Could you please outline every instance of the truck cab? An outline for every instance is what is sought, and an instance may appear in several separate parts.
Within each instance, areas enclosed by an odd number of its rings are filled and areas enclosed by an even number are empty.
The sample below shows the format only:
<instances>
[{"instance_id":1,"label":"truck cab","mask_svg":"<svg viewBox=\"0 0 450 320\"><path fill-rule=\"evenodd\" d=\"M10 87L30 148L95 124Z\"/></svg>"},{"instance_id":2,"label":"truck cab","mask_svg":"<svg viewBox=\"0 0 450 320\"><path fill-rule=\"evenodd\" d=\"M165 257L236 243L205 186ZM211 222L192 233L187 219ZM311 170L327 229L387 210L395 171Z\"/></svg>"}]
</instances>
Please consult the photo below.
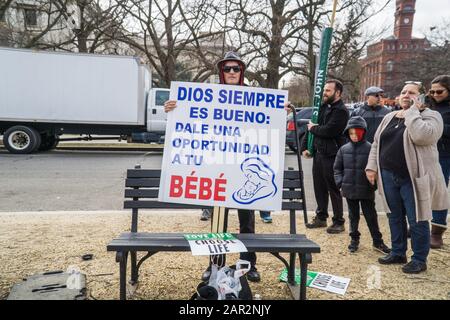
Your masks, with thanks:
<instances>
[{"instance_id":1,"label":"truck cab","mask_svg":"<svg viewBox=\"0 0 450 320\"><path fill-rule=\"evenodd\" d=\"M147 102L147 132L161 132L163 135L166 129L167 115L164 110L164 102L170 99L169 98L170 90L162 88L154 88L149 91Z\"/></svg>"}]
</instances>

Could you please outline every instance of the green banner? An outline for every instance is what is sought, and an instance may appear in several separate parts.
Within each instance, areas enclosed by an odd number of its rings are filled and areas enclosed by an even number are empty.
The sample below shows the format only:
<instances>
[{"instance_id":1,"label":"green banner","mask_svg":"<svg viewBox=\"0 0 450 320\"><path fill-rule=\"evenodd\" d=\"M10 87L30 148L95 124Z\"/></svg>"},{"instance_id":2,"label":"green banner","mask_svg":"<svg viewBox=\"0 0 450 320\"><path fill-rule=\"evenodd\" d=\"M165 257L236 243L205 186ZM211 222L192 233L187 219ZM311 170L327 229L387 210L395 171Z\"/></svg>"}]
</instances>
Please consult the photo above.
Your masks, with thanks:
<instances>
[{"instance_id":1,"label":"green banner","mask_svg":"<svg viewBox=\"0 0 450 320\"><path fill-rule=\"evenodd\" d=\"M205 233L201 234L185 234L184 237L187 241L206 240L235 240L236 238L230 233Z\"/></svg>"},{"instance_id":2,"label":"green banner","mask_svg":"<svg viewBox=\"0 0 450 320\"><path fill-rule=\"evenodd\" d=\"M312 281L316 278L318 273L317 272L307 271L307 275L306 286L309 287ZM281 272L281 273L279 277L280 281L287 282L288 278L288 272L286 268ZM298 286L300 283L301 276L300 273L300 269L296 269L295 272L295 282Z\"/></svg>"},{"instance_id":3,"label":"green banner","mask_svg":"<svg viewBox=\"0 0 450 320\"><path fill-rule=\"evenodd\" d=\"M328 60L331 43L332 38L333 28L329 27L325 28L322 34L320 50L319 64L316 70L314 89L313 104L313 111L311 121L312 123L317 124L319 111L322 101L323 91L327 75L328 65ZM308 134L308 150L312 156L313 154L313 134Z\"/></svg>"}]
</instances>

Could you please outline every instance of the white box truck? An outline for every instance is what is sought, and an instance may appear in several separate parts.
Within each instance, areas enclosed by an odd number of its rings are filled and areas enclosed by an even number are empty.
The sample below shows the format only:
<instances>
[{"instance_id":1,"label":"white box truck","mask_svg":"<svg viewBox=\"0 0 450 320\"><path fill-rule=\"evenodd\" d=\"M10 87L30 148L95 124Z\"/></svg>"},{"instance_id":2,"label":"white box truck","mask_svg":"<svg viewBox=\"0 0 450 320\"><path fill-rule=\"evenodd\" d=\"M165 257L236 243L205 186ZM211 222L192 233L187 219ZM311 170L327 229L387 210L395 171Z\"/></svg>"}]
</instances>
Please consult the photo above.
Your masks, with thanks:
<instances>
[{"instance_id":1,"label":"white box truck","mask_svg":"<svg viewBox=\"0 0 450 320\"><path fill-rule=\"evenodd\" d=\"M0 48L0 132L3 136L3 144L11 153L29 153L39 150L49 150L55 147L62 134L78 134L80 138L60 140L92 140L91 135L99 135L101 139L109 139L113 136L135 142L159 142L165 131L166 121L163 104L169 97L169 89L151 88L151 71L138 57L40 51L6 48Z\"/></svg>"}]
</instances>

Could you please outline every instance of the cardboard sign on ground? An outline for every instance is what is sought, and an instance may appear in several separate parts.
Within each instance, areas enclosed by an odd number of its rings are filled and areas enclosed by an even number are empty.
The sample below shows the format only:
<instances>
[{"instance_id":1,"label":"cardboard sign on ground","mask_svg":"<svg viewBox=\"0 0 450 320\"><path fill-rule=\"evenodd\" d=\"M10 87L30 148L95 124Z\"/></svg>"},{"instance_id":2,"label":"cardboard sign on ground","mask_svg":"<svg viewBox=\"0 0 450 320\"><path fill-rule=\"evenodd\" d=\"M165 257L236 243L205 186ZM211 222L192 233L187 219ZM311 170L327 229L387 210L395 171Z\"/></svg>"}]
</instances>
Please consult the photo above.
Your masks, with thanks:
<instances>
[{"instance_id":1,"label":"cardboard sign on ground","mask_svg":"<svg viewBox=\"0 0 450 320\"><path fill-rule=\"evenodd\" d=\"M339 294L344 295L347 289L351 279L319 272L307 271L307 277L306 286L330 292ZM288 274L287 269L284 269L279 277L281 281L287 282L287 278ZM296 268L295 273L295 280L296 284L300 284L300 270Z\"/></svg>"}]
</instances>

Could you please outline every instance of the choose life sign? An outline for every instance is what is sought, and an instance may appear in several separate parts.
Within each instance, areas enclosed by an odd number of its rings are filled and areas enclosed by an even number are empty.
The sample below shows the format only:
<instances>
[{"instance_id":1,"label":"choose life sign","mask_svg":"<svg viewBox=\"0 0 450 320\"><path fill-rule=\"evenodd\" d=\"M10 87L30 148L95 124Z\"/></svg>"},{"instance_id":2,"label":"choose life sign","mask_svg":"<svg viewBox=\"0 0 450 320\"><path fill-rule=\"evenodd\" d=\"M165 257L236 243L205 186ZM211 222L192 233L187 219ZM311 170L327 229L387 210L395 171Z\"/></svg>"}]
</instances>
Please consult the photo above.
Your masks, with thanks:
<instances>
[{"instance_id":1,"label":"choose life sign","mask_svg":"<svg viewBox=\"0 0 450 320\"><path fill-rule=\"evenodd\" d=\"M159 197L159 201L166 202L248 209L269 210L281 210L284 164L286 124L286 112L283 105L287 99L287 91L239 86L181 82L172 82L169 100L177 100L177 106L174 111L168 113Z\"/></svg>"},{"instance_id":2,"label":"choose life sign","mask_svg":"<svg viewBox=\"0 0 450 320\"><path fill-rule=\"evenodd\" d=\"M239 240L235 238L232 234L228 233L209 233L207 234L185 234L184 237L188 241L191 248L192 255L213 255L233 253L243 252L247 252L245 245Z\"/></svg>"}]
</instances>

